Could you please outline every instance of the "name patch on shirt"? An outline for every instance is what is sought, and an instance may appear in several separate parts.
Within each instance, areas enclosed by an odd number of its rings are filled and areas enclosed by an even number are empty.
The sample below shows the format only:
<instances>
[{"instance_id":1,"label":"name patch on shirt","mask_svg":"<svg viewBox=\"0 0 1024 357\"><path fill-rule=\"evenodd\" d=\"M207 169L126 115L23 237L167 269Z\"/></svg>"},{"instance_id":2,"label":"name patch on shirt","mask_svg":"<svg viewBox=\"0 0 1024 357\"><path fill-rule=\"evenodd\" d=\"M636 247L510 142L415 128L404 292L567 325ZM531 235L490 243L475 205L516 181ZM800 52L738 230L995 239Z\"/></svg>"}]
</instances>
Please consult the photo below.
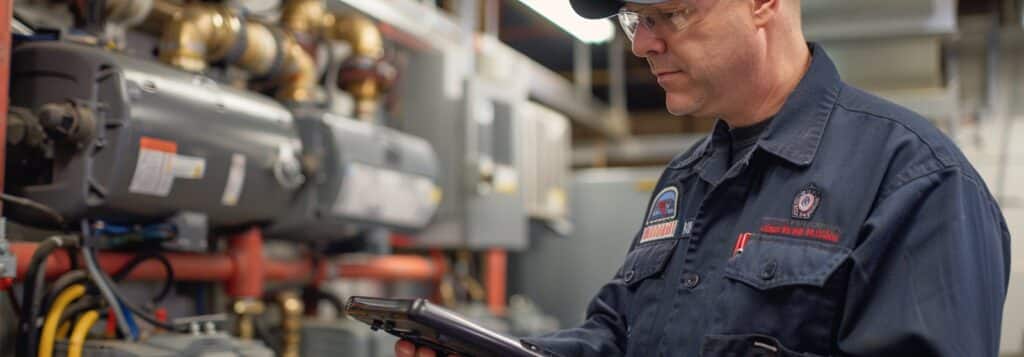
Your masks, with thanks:
<instances>
[{"instance_id":1,"label":"name patch on shirt","mask_svg":"<svg viewBox=\"0 0 1024 357\"><path fill-rule=\"evenodd\" d=\"M840 239L840 231L837 227L821 223L795 220L789 220L777 218L763 218L759 231L763 234L778 235L811 239L833 243L838 243Z\"/></svg>"},{"instance_id":2,"label":"name patch on shirt","mask_svg":"<svg viewBox=\"0 0 1024 357\"><path fill-rule=\"evenodd\" d=\"M653 200L646 219L640 242L641 243L673 237L678 224L678 199L679 193L676 187L672 186L663 189L657 194Z\"/></svg>"}]
</instances>

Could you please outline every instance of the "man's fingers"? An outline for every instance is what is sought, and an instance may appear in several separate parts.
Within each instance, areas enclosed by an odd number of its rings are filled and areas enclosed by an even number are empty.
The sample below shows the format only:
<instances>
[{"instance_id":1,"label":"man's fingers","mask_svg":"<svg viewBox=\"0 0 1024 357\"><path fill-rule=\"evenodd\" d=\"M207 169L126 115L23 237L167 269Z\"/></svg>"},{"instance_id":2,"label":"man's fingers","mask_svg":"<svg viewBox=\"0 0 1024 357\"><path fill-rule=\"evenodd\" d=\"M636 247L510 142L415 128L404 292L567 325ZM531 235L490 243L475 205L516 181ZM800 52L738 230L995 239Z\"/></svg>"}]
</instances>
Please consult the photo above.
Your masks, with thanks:
<instances>
[{"instance_id":1,"label":"man's fingers","mask_svg":"<svg viewBox=\"0 0 1024 357\"><path fill-rule=\"evenodd\" d=\"M396 357L418 357L416 354L416 346L412 342L405 340L401 340L396 343L395 348L395 353Z\"/></svg>"},{"instance_id":2,"label":"man's fingers","mask_svg":"<svg viewBox=\"0 0 1024 357\"><path fill-rule=\"evenodd\" d=\"M416 357L437 357L435 351L432 349L425 347L418 347Z\"/></svg>"}]
</instances>

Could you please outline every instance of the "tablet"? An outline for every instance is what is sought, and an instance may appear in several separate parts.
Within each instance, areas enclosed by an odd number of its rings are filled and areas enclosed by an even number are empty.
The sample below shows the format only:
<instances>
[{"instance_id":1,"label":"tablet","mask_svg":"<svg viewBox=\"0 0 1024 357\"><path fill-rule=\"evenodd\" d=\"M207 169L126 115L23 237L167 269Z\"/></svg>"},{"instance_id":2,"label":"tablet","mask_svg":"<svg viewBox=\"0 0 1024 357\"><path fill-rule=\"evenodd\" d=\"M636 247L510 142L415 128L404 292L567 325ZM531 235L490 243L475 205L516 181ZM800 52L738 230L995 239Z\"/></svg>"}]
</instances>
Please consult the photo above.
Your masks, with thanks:
<instances>
[{"instance_id":1,"label":"tablet","mask_svg":"<svg viewBox=\"0 0 1024 357\"><path fill-rule=\"evenodd\" d=\"M409 340L418 345L432 348L444 356L452 354L468 357L506 356L513 357L542 357L543 355L525 346L519 342L477 325L448 310L433 304L424 299L392 299L354 296L350 298L346 305L346 312L352 317L369 325L374 330L383 330L400 338Z\"/></svg>"}]
</instances>

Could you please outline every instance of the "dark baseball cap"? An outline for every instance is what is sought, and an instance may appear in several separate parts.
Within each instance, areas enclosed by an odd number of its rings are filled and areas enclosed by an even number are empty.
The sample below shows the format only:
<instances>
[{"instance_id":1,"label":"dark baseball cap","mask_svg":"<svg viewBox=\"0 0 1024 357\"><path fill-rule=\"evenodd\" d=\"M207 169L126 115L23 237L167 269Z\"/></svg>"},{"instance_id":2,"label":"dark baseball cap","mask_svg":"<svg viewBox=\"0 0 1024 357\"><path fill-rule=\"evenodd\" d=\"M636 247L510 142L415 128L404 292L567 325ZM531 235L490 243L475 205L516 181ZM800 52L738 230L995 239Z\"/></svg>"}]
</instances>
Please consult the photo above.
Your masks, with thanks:
<instances>
[{"instance_id":1,"label":"dark baseball cap","mask_svg":"<svg viewBox=\"0 0 1024 357\"><path fill-rule=\"evenodd\" d=\"M666 2L669 0L570 0L572 6L576 13L585 18L594 19L606 18L616 14L625 3L650 4L656 4Z\"/></svg>"}]
</instances>

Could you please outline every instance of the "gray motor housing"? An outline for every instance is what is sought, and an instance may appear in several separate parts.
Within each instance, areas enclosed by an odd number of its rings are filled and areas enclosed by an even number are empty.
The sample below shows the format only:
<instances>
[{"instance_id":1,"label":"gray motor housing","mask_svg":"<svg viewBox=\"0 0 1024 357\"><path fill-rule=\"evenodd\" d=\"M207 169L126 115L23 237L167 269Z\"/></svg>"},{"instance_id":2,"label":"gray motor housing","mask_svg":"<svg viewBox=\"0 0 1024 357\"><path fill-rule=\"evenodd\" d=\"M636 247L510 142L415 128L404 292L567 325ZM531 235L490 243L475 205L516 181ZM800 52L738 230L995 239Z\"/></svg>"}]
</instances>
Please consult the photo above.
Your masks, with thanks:
<instances>
[{"instance_id":1,"label":"gray motor housing","mask_svg":"<svg viewBox=\"0 0 1024 357\"><path fill-rule=\"evenodd\" d=\"M371 227L384 227L405 232L419 231L430 223L440 202L440 189L437 184L439 173L438 158L432 147L426 140L382 126L359 121L313 109L296 109L293 114L304 144L304 155L308 158L315 158L318 168L308 179L289 209L288 216L268 228L266 233L269 237L298 240L334 240L346 238L359 229Z\"/></svg>"},{"instance_id":2,"label":"gray motor housing","mask_svg":"<svg viewBox=\"0 0 1024 357\"><path fill-rule=\"evenodd\" d=\"M37 110L45 104L73 101L93 111L96 120L94 137L82 149L52 161L51 172L31 172L20 165L17 156L8 160L9 175L42 175L50 180L19 185L27 180L8 179L7 191L42 203L55 209L70 221L86 218L131 223L163 220L180 211L191 211L207 215L210 228L235 227L268 222L280 215L303 180L297 154L301 153L301 144L289 111L273 100L255 93L219 84L205 77L176 70L160 63L134 58L93 47L61 42L38 42L21 45L13 51L11 75L11 105ZM42 222L28 211L12 207L15 218L38 225Z\"/></svg>"}]
</instances>

